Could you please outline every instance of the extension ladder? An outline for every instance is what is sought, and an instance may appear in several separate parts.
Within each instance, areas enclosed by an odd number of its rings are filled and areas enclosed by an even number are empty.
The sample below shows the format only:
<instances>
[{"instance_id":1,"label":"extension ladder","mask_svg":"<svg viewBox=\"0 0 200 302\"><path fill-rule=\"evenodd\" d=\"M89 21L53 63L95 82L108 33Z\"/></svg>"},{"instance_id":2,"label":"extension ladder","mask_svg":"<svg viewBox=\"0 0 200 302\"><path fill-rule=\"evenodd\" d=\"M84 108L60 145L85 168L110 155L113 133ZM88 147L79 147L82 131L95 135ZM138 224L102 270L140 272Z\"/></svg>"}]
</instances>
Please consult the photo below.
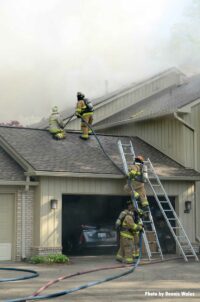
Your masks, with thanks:
<instances>
[{"instance_id":1,"label":"extension ladder","mask_svg":"<svg viewBox=\"0 0 200 302\"><path fill-rule=\"evenodd\" d=\"M177 245L184 259L184 260L188 262L188 258L192 258L194 257L196 261L200 261L199 260L195 251L186 233L180 220L175 211L165 190L160 180L155 171L150 159L148 159L145 163L147 167L148 175L148 182L154 194L154 196L161 211ZM156 191L159 191L159 195L158 195ZM162 197L160 196L164 196L164 198Z\"/></svg>"},{"instance_id":2,"label":"extension ladder","mask_svg":"<svg viewBox=\"0 0 200 302\"><path fill-rule=\"evenodd\" d=\"M145 212L144 211L145 217L141 220L144 226L143 238L145 247L146 249L149 260L153 260L153 256L159 255L163 261L163 256L161 248L154 223L149 206L148 208ZM122 159L124 171L127 176L128 174L128 167L134 163L135 159L135 154L133 146L131 141L127 144L122 144L122 143L119 139L118 144L118 146L120 154ZM134 194L134 190L131 184L131 182L129 179L129 186L131 190L131 195L132 203L133 201L135 207L138 208L138 205L136 200L135 199ZM154 247L156 243L156 250L158 251L153 251L152 248L154 244ZM150 240L148 235L153 235L154 238Z\"/></svg>"}]
</instances>

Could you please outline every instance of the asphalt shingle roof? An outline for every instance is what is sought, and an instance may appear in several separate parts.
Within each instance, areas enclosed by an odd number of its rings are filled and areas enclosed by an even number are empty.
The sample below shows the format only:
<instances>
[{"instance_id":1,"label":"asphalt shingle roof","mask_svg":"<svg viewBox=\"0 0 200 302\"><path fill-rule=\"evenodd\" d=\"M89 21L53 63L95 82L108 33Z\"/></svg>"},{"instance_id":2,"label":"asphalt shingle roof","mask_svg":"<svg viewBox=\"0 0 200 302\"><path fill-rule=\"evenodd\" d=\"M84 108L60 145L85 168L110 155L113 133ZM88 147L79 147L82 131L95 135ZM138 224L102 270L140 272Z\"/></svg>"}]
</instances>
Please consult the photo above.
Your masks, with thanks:
<instances>
[{"instance_id":1,"label":"asphalt shingle roof","mask_svg":"<svg viewBox=\"0 0 200 302\"><path fill-rule=\"evenodd\" d=\"M19 181L23 181L25 180L24 171L6 152L0 147L0 180Z\"/></svg>"},{"instance_id":2,"label":"asphalt shingle roof","mask_svg":"<svg viewBox=\"0 0 200 302\"><path fill-rule=\"evenodd\" d=\"M109 118L110 123L116 122L120 121L124 119L131 118L132 121L141 121L154 118L165 116L171 114L175 112L182 107L191 103L200 97L200 76L199 74L189 78L187 83L177 87L171 87L157 94L143 100L131 106L116 114ZM103 125L105 121L101 121L95 125Z\"/></svg>"},{"instance_id":3,"label":"asphalt shingle roof","mask_svg":"<svg viewBox=\"0 0 200 302\"><path fill-rule=\"evenodd\" d=\"M77 178L80 173L106 174L121 175L121 173L105 155L102 151L95 137L91 136L90 140L86 141L81 140L78 133L68 132L65 140L57 141L53 139L48 131L44 130L24 128L18 128L0 127L0 135L9 145L13 149L30 165L37 171L62 172L70 172L77 173ZM156 171L160 176L171 177L178 177L182 176L189 177L200 177L200 174L194 170L190 169L186 169L137 137L131 138L136 154L141 153L147 158L149 157L156 169ZM97 135L100 141L105 150L118 166L122 169L122 163L117 144L117 143L120 138L123 143L127 143L130 141L130 137L123 137L103 135Z\"/></svg>"}]
</instances>

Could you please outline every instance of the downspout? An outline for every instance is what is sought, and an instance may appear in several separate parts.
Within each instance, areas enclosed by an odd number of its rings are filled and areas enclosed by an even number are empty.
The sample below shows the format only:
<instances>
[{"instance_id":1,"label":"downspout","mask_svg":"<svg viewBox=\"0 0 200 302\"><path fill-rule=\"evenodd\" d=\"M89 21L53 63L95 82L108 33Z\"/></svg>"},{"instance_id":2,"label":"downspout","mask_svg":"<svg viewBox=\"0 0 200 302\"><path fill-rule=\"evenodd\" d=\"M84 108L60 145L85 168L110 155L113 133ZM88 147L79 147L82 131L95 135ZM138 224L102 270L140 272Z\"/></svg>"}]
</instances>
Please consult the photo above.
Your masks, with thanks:
<instances>
[{"instance_id":1,"label":"downspout","mask_svg":"<svg viewBox=\"0 0 200 302\"><path fill-rule=\"evenodd\" d=\"M196 153L197 147L197 135L195 129L181 118L178 116L177 112L174 112L174 117L185 126L193 132L193 136L194 150L194 155L193 153L194 159L194 167L196 171L197 169L197 151ZM196 208L195 206L194 212L195 210L195 237L198 242L200 242L200 236L197 235L197 226L198 218L199 218L197 214ZM195 190L195 202L196 200L196 188ZM196 206L196 202L195 205Z\"/></svg>"},{"instance_id":2,"label":"downspout","mask_svg":"<svg viewBox=\"0 0 200 302\"><path fill-rule=\"evenodd\" d=\"M22 192L22 230L21 235L22 239L22 243L21 247L22 249L21 256L22 254L22 259L26 259L26 192L30 191L29 190L29 185L30 177L28 176L26 176L26 183L25 188Z\"/></svg>"}]
</instances>

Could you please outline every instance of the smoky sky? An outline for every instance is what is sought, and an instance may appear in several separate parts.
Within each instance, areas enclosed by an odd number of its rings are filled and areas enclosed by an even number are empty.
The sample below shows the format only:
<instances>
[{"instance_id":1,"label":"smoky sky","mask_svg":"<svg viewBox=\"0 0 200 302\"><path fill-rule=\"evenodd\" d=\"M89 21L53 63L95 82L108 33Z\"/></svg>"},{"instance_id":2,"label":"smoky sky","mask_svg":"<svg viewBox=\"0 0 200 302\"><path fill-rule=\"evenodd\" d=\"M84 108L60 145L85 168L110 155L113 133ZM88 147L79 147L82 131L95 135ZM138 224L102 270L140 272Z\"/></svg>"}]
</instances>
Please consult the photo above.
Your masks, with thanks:
<instances>
[{"instance_id":1,"label":"smoky sky","mask_svg":"<svg viewBox=\"0 0 200 302\"><path fill-rule=\"evenodd\" d=\"M0 0L0 78L1 82L0 97L1 106L0 117L0 123L12 120L17 120L26 125L36 122L49 115L52 106L56 105L62 110L75 106L77 91L82 91L90 98L97 97L109 92L157 73L173 66L180 68L184 72L198 72L197 64L195 59L188 67L188 45L183 51L181 45L181 39L176 43L180 24L187 24L187 13L195 0L85 0ZM185 39L183 31L179 36ZM192 45L190 50L192 54Z\"/></svg>"}]
</instances>

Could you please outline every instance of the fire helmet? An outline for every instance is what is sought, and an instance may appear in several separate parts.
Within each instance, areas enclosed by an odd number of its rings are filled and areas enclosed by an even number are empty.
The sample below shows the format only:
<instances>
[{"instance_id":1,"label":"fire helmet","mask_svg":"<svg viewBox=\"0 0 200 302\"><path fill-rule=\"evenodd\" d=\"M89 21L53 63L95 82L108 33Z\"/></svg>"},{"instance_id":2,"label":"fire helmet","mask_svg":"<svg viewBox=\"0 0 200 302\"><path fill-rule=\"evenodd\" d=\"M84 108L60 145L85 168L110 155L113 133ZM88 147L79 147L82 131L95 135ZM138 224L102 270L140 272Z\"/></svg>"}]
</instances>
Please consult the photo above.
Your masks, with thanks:
<instances>
[{"instance_id":1,"label":"fire helmet","mask_svg":"<svg viewBox=\"0 0 200 302\"><path fill-rule=\"evenodd\" d=\"M144 157L141 155L139 155L135 157L135 161L138 162L139 162L143 163L144 161Z\"/></svg>"},{"instance_id":2,"label":"fire helmet","mask_svg":"<svg viewBox=\"0 0 200 302\"><path fill-rule=\"evenodd\" d=\"M83 100L85 96L83 93L79 92L77 92L77 99L79 100Z\"/></svg>"},{"instance_id":3,"label":"fire helmet","mask_svg":"<svg viewBox=\"0 0 200 302\"><path fill-rule=\"evenodd\" d=\"M58 113L58 107L56 106L55 105L52 109L52 113Z\"/></svg>"}]
</instances>

